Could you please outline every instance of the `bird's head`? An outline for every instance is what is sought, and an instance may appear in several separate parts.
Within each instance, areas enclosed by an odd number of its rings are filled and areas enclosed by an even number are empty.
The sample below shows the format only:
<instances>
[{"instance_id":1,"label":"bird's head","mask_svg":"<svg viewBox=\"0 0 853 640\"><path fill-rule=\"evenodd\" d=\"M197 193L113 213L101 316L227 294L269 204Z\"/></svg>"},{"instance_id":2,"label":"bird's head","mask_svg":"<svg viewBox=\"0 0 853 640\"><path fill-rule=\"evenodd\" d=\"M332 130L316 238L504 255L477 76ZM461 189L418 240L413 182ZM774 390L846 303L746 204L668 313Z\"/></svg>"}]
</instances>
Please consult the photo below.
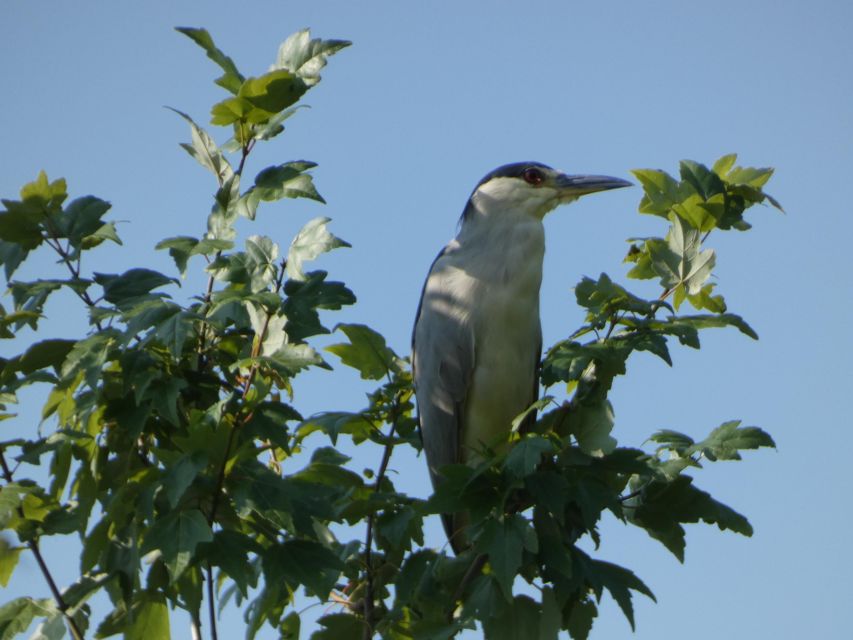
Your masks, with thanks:
<instances>
[{"instance_id":1,"label":"bird's head","mask_svg":"<svg viewBox=\"0 0 853 640\"><path fill-rule=\"evenodd\" d=\"M508 211L540 219L559 205L570 203L585 194L629 186L631 182L615 177L596 175L569 175L537 162L520 162L502 166L487 174L475 188L463 213L463 222L477 210L488 215Z\"/></svg>"}]
</instances>

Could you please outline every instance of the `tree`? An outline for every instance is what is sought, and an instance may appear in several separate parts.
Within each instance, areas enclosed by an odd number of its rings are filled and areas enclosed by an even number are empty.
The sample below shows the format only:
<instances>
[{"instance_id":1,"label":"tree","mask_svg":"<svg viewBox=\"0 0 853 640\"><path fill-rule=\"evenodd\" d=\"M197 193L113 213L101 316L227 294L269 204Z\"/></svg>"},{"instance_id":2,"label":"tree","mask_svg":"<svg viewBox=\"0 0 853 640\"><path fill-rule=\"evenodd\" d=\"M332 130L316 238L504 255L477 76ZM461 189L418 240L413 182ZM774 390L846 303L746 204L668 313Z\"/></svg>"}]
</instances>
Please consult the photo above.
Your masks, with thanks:
<instances>
[{"instance_id":1,"label":"tree","mask_svg":"<svg viewBox=\"0 0 853 640\"><path fill-rule=\"evenodd\" d=\"M85 636L170 637L169 606L188 611L194 637L216 637L216 607L232 601L244 609L248 638L268 624L286 638L299 637L300 615L293 605L296 594L340 605L321 619L311 638L444 638L480 622L488 638L555 637L562 628L579 640L588 637L603 590L612 594L633 627L632 591L653 597L651 590L628 569L593 557L577 546L586 537L599 543L598 523L605 512L645 531L684 561L685 523L706 522L747 536L753 531L745 517L698 488L688 472L705 462L740 459L740 451L774 445L767 432L728 420L700 441L672 430L653 433L651 451L617 446L608 393L634 351L648 351L671 365L670 342L698 349L700 330L731 326L752 339L758 336L709 283L716 254L704 245L712 231L749 230L744 213L757 203L780 205L762 190L773 170L737 167L735 155L724 156L711 166L681 161L679 180L660 170L634 171L644 190L639 213L658 216L667 230L662 236L632 240L627 277L658 281L661 293L650 299L636 295L607 275L583 279L574 290L586 323L544 354L540 380L548 392L528 410L540 413L533 433L512 432L510 447L487 453L479 467L448 466L441 489L427 501L397 492L386 470L396 447L419 447L408 360L394 352L379 333L363 324L338 324L343 341L326 350L377 385L365 409L301 416L293 397L291 381L308 367L331 367L310 342L328 330L319 314L356 303L347 285L307 266L323 252L349 245L329 232L327 217L310 221L283 251L272 239L254 234L238 244L237 219L253 219L264 204L297 197L323 201L313 183L311 161L292 161L263 168L247 187L244 177L253 148L278 136L306 93L317 83L328 58L349 45L347 41L312 39L306 29L285 40L270 71L247 78L203 29L181 28L223 72L215 81L229 95L211 108L211 123L232 131L222 146L186 113L192 139L181 146L215 179L214 201L204 234L164 238L155 248L169 252L180 275L200 266L208 281L198 296L182 301L174 293L178 278L143 267L119 273L88 273L83 259L104 242L121 243L106 201L90 195L68 201L67 183L41 174L0 211L0 255L12 303L0 309L0 338L37 330L49 296L64 289L80 299L91 328L81 339L35 339L22 353L0 360L1 417L9 420L19 390L34 384L47 389L42 415L53 427L45 436L0 441L0 525L18 538L0 548L0 583L7 585L23 552L33 553L47 583L50 598L19 598L0 607L0 638L10 638L40 619L39 637ZM471 512L470 549L456 557L424 545L421 522L430 515L463 510ZM73 534L81 537L80 579L61 591L40 552L51 536ZM336 446L341 436L376 449L377 472L355 473ZM14 280L17 269L37 250L58 256L57 274L33 281ZM92 631L88 600L95 592L107 593L114 608ZM23 478L29 466L49 460L49 483ZM329 445L311 448L305 439L319 431Z\"/></svg>"}]
</instances>

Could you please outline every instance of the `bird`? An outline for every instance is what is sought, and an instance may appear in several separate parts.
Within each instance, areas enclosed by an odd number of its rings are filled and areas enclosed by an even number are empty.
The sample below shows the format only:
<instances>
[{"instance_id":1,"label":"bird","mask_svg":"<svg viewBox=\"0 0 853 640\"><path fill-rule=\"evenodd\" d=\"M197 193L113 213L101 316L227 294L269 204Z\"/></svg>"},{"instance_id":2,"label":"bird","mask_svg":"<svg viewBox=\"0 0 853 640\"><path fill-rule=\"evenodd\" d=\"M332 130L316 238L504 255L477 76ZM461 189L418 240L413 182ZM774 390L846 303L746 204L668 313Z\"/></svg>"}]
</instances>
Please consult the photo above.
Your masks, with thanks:
<instances>
[{"instance_id":1,"label":"bird","mask_svg":"<svg viewBox=\"0 0 853 640\"><path fill-rule=\"evenodd\" d=\"M485 175L472 192L460 218L457 235L443 248L432 263L423 286L412 335L413 379L421 438L433 487L439 487L442 467L451 464L479 465L486 449L499 450L509 441L512 420L538 399L542 337L540 317L540 294L545 246L544 216L560 205L571 203L586 194L630 186L628 180L602 175L569 175L539 162L517 162L501 166ZM454 553L458 554L468 547L465 531L467 516L463 513L441 515L444 527ZM536 419L532 411L520 429L529 428Z\"/></svg>"}]
</instances>

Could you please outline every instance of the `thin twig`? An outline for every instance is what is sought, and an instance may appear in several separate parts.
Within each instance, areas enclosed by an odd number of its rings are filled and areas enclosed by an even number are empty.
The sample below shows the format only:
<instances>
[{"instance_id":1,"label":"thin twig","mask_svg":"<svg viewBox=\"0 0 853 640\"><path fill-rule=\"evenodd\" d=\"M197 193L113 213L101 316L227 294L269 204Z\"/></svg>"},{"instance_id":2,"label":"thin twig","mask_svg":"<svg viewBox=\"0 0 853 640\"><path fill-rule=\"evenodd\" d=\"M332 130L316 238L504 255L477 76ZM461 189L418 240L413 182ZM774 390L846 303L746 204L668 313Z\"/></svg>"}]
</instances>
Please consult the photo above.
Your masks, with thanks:
<instances>
[{"instance_id":1,"label":"thin twig","mask_svg":"<svg viewBox=\"0 0 853 640\"><path fill-rule=\"evenodd\" d=\"M364 610L365 624L363 636L364 640L372 638L374 632L372 621L374 606L374 590L372 556L373 535L375 512L368 513L367 522L364 557L365 561L366 581L366 590L364 602ZM381 485L385 477L394 446L392 439L396 429L396 409L394 415L394 420L388 433L383 455L374 486L376 492L381 491ZM396 395L395 397L395 410L396 408Z\"/></svg>"},{"instance_id":2,"label":"thin twig","mask_svg":"<svg viewBox=\"0 0 853 640\"><path fill-rule=\"evenodd\" d=\"M27 546L33 554L42 574L46 581L51 592L53 598L58 608L65 618L71 634L74 640L83 640L84 636L73 617L68 612L70 607L63 597L42 555L38 544L37 539L31 539L25 542ZM10 485L13 481L13 475L6 462L2 449L0 449L0 463L5 481ZM20 519L26 519L23 509L20 505L16 508Z\"/></svg>"},{"instance_id":3,"label":"thin twig","mask_svg":"<svg viewBox=\"0 0 853 640\"><path fill-rule=\"evenodd\" d=\"M66 248L62 248L58 233L49 217L45 221L50 235L45 239L50 247L58 254L70 273L73 280L80 280L80 274L82 254L82 250L78 253L76 266L72 263L70 255ZM95 308L96 304L86 290L80 291L74 289L75 294L91 309ZM104 330L99 320L95 320L94 324L99 331Z\"/></svg>"},{"instance_id":4,"label":"thin twig","mask_svg":"<svg viewBox=\"0 0 853 640\"><path fill-rule=\"evenodd\" d=\"M215 597L213 579L213 572L209 561L206 566L206 583L210 632L211 640L218 640L215 610Z\"/></svg>"},{"instance_id":5,"label":"thin twig","mask_svg":"<svg viewBox=\"0 0 853 640\"><path fill-rule=\"evenodd\" d=\"M214 525L219 504L224 488L227 463L238 431L252 418L252 412L242 416L230 430L221 465L218 471L216 484L212 498L210 512L207 519L211 530ZM207 575L208 609L211 627L211 640L217 640L217 632L215 620L215 604L211 566L208 562L207 569ZM256 334L256 339L252 349L251 357L256 358L259 354L269 326L271 314L267 313L263 326L259 334ZM258 364L254 363L244 381L241 396L244 402L250 391L258 370ZM274 292L279 293L283 284L286 263L283 259L275 284Z\"/></svg>"}]
</instances>

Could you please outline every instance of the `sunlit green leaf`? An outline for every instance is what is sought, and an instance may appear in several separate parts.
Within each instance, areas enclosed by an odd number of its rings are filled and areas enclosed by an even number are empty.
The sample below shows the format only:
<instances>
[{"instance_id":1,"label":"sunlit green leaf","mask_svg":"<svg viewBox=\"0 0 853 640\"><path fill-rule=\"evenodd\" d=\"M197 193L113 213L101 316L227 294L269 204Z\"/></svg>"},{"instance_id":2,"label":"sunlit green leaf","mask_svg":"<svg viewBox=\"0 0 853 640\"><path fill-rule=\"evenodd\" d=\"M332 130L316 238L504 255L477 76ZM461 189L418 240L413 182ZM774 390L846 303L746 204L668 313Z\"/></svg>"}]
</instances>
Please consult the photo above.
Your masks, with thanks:
<instances>
[{"instance_id":1,"label":"sunlit green leaf","mask_svg":"<svg viewBox=\"0 0 853 640\"><path fill-rule=\"evenodd\" d=\"M197 44L204 49L210 59L218 65L225 72L222 76L216 80L216 83L236 95L244 79L236 67L233 60L216 47L211 36L205 29L185 27L179 27L175 29L190 38Z\"/></svg>"},{"instance_id":2,"label":"sunlit green leaf","mask_svg":"<svg viewBox=\"0 0 853 640\"><path fill-rule=\"evenodd\" d=\"M387 347L385 340L380 334L365 325L357 324L338 324L335 329L341 331L349 338L349 343L340 343L326 347L326 350L338 356L344 364L358 370L362 379L378 380L390 374L395 365L395 353Z\"/></svg>"},{"instance_id":3,"label":"sunlit green leaf","mask_svg":"<svg viewBox=\"0 0 853 640\"><path fill-rule=\"evenodd\" d=\"M16 568L21 553L27 547L9 547L0 541L0 586L7 587L11 576Z\"/></svg>"},{"instance_id":4,"label":"sunlit green leaf","mask_svg":"<svg viewBox=\"0 0 853 640\"><path fill-rule=\"evenodd\" d=\"M288 70L302 78L309 87L320 81L320 70L326 65L327 57L350 45L350 42L342 40L332 40L310 39L310 30L304 29L291 35L281 44L273 68Z\"/></svg>"},{"instance_id":5,"label":"sunlit green leaf","mask_svg":"<svg viewBox=\"0 0 853 640\"><path fill-rule=\"evenodd\" d=\"M303 270L304 262L314 260L321 254L340 247L350 247L348 243L330 233L326 228L331 219L324 217L318 217L308 222L300 231L291 243L287 258L286 272L289 277L296 280L305 280L305 274Z\"/></svg>"},{"instance_id":6,"label":"sunlit green leaf","mask_svg":"<svg viewBox=\"0 0 853 640\"><path fill-rule=\"evenodd\" d=\"M161 640L170 640L171 636L170 632L169 613L165 599L162 595L145 593L142 598L134 607L134 615L124 634L124 640L150 640L154 638Z\"/></svg>"},{"instance_id":7,"label":"sunlit green leaf","mask_svg":"<svg viewBox=\"0 0 853 640\"><path fill-rule=\"evenodd\" d=\"M191 143L181 143L182 148L202 166L212 172L217 179L220 185L233 176L233 170L229 162L210 135L195 123L191 117L182 111L171 109L189 123L191 130Z\"/></svg>"}]
</instances>

